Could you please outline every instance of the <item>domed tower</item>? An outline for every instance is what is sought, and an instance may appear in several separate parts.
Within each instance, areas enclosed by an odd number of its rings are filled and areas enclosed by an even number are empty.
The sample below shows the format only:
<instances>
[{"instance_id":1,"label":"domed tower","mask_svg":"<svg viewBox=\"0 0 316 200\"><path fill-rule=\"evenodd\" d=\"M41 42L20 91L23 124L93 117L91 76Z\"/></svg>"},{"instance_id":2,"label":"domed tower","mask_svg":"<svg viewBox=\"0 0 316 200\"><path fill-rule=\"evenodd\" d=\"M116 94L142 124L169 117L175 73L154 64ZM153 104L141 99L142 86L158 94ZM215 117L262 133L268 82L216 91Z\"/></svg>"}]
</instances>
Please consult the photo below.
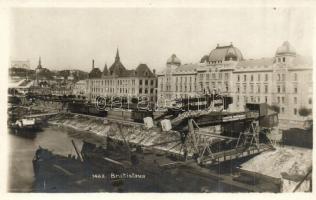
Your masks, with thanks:
<instances>
[{"instance_id":1,"label":"domed tower","mask_svg":"<svg viewBox=\"0 0 316 200\"><path fill-rule=\"evenodd\" d=\"M293 60L296 56L296 52L294 48L292 47L288 41L285 41L277 50L275 54L275 62L278 63L284 63L286 64L292 62Z\"/></svg>"},{"instance_id":2,"label":"domed tower","mask_svg":"<svg viewBox=\"0 0 316 200\"><path fill-rule=\"evenodd\" d=\"M231 43L230 45L226 46L221 46L218 44L217 43L217 47L210 52L208 61L213 64L225 62L223 61L239 61L243 60L243 56L240 50Z\"/></svg>"},{"instance_id":3,"label":"domed tower","mask_svg":"<svg viewBox=\"0 0 316 200\"><path fill-rule=\"evenodd\" d=\"M179 67L181 64L181 62L179 58L176 58L178 57L174 54L172 54L172 55L167 61L167 66L170 67L168 66L173 67Z\"/></svg>"}]
</instances>

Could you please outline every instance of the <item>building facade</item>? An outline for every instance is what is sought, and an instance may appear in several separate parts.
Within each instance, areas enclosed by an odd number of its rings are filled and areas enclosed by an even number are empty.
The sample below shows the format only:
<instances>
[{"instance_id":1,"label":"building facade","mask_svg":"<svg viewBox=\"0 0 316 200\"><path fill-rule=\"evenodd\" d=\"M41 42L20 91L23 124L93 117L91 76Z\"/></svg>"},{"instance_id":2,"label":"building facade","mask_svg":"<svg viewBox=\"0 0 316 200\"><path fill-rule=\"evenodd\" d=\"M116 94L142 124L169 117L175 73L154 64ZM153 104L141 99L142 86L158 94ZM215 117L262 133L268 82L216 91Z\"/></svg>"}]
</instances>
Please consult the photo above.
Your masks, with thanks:
<instances>
[{"instance_id":1,"label":"building facade","mask_svg":"<svg viewBox=\"0 0 316 200\"><path fill-rule=\"evenodd\" d=\"M86 96L87 88L87 80L81 80L79 81L74 84L73 91L73 95L82 96Z\"/></svg>"},{"instance_id":2,"label":"building facade","mask_svg":"<svg viewBox=\"0 0 316 200\"><path fill-rule=\"evenodd\" d=\"M280 128L284 129L292 127L302 127L304 123L307 119L311 118L311 114L308 116L301 116L300 112L303 108L312 111L312 60L297 54L292 46L288 42L284 42L277 50L274 57L257 59L244 59L240 50L231 44L227 46L218 46L208 54L202 57L200 63L182 65L178 58L174 59L177 62L169 62L174 60L172 58L168 59L166 68L162 73L158 74L158 97L170 100L183 97L192 96L197 96L214 92L233 97L233 104L228 109L238 111L244 111L246 103L266 103L271 106L277 107L279 111Z\"/></svg>"},{"instance_id":3,"label":"building facade","mask_svg":"<svg viewBox=\"0 0 316 200\"><path fill-rule=\"evenodd\" d=\"M28 69L29 71L30 67L30 61L28 60L11 60L11 68L19 68Z\"/></svg>"},{"instance_id":4,"label":"building facade","mask_svg":"<svg viewBox=\"0 0 316 200\"><path fill-rule=\"evenodd\" d=\"M108 70L106 64L102 73L100 69L94 67L94 61L92 65L92 70L89 75L89 79L87 81L87 91L86 95L88 100L95 103L97 97L140 97L145 98L152 102L156 102L157 90L157 79L154 71L152 72L146 64L141 64L134 70L127 70L121 62L119 55L118 50L114 62Z\"/></svg>"}]
</instances>

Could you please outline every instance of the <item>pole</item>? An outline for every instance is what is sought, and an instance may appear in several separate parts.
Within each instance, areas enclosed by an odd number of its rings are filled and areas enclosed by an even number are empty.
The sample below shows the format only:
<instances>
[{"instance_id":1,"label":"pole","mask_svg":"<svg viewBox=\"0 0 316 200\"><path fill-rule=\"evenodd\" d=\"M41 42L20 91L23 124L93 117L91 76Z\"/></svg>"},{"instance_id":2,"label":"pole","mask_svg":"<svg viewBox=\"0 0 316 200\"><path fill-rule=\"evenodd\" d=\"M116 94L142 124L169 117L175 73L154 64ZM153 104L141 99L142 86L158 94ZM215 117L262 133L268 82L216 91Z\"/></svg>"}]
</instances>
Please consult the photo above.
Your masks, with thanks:
<instances>
[{"instance_id":1,"label":"pole","mask_svg":"<svg viewBox=\"0 0 316 200\"><path fill-rule=\"evenodd\" d=\"M80 154L79 153L79 152L75 144L74 140L71 140L71 141L73 145L77 155L81 162L83 162L83 160Z\"/></svg>"}]
</instances>

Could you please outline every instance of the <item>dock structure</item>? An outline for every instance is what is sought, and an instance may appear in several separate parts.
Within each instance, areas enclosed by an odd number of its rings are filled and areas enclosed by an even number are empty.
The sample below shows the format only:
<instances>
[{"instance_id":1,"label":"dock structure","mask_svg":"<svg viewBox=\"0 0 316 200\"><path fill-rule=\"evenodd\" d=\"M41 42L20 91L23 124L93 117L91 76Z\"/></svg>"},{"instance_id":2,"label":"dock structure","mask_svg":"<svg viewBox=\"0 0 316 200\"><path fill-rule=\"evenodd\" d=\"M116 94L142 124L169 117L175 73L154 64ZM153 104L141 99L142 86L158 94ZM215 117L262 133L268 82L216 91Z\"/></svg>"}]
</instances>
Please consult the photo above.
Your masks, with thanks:
<instances>
[{"instance_id":1,"label":"dock structure","mask_svg":"<svg viewBox=\"0 0 316 200\"><path fill-rule=\"evenodd\" d=\"M171 120L172 127L176 126L180 122L183 129L172 129L169 131L163 131L158 127L146 128L143 123L126 120L112 118L94 117L112 125L111 129L106 136L110 139L125 144L128 148L140 146L141 148L157 152L162 152L165 154L174 155L185 160L190 159L194 160L200 165L212 165L231 160L233 160L255 155L265 151L274 149L272 145L259 142L259 134L260 130L259 121L259 114L254 112L249 112L227 113L229 112L215 113L210 112L199 114L195 112L182 115L181 119ZM241 131L238 135L231 136L219 134L211 131L206 130L199 127L207 123L213 126L231 123L239 123L244 122L245 129ZM226 143L230 144L228 148L216 149L216 145ZM79 115L86 116L81 114L76 114Z\"/></svg>"},{"instance_id":2,"label":"dock structure","mask_svg":"<svg viewBox=\"0 0 316 200\"><path fill-rule=\"evenodd\" d=\"M58 114L58 112L53 112L49 113L45 113L33 114L25 116L23 117L26 118L43 118L53 116Z\"/></svg>"}]
</instances>

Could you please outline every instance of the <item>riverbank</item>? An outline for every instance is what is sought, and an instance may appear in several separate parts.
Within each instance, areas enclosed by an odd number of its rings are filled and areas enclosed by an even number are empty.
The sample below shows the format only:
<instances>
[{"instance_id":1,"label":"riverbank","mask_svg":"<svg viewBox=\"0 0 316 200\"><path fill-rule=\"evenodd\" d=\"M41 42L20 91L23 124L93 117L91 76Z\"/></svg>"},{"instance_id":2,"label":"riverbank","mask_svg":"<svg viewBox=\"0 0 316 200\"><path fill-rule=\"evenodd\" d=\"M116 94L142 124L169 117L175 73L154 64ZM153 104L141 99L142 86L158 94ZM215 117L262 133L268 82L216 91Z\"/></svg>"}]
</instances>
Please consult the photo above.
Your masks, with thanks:
<instances>
[{"instance_id":1,"label":"riverbank","mask_svg":"<svg viewBox=\"0 0 316 200\"><path fill-rule=\"evenodd\" d=\"M146 128L140 124L122 124L114 122L110 122L105 118L69 113L61 113L49 119L50 124L62 127L70 128L79 131L84 131L100 136L109 138L115 141L126 142L132 146L141 146L145 148L149 148L156 151L161 151L168 154L184 156L183 149L180 138L180 133L176 131L172 131L164 132L160 130L160 128L156 127L149 129ZM188 152L187 154L190 158L193 154L193 149L188 147Z\"/></svg>"}]
</instances>

